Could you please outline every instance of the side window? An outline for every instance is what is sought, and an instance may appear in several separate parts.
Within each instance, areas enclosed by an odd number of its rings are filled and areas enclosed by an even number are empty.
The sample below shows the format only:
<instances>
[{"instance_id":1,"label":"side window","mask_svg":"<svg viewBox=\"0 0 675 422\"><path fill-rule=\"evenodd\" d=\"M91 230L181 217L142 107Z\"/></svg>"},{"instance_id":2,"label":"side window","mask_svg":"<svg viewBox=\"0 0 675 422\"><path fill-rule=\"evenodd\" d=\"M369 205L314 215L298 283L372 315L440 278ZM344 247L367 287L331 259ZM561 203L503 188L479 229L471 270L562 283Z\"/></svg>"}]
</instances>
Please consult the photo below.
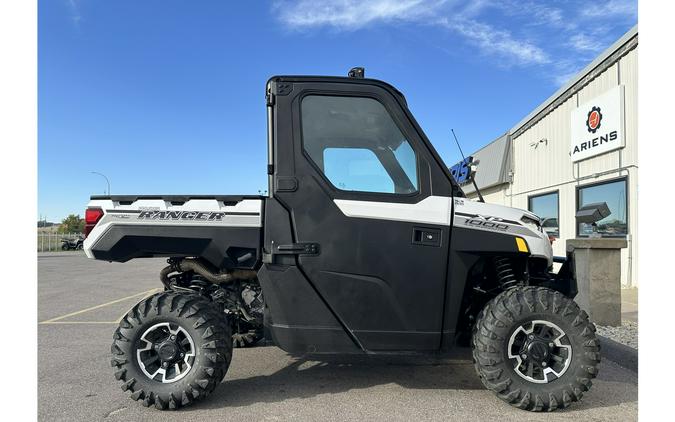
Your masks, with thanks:
<instances>
[{"instance_id":1,"label":"side window","mask_svg":"<svg viewBox=\"0 0 675 422\"><path fill-rule=\"evenodd\" d=\"M559 238L559 222L558 218L559 214L559 195L557 191L556 192L539 195L530 196L528 202L528 209L537 215L542 219L542 229L551 237Z\"/></svg>"},{"instance_id":2,"label":"side window","mask_svg":"<svg viewBox=\"0 0 675 422\"><path fill-rule=\"evenodd\" d=\"M303 98L301 105L303 148L312 160L333 186L341 190L379 193L408 194L418 191L418 167L416 154L412 147L381 103L373 98L310 95Z\"/></svg>"},{"instance_id":3,"label":"side window","mask_svg":"<svg viewBox=\"0 0 675 422\"><path fill-rule=\"evenodd\" d=\"M394 193L394 183L376 156L371 150L356 148L326 148L324 151L324 173L334 186L341 190L389 193Z\"/></svg>"}]
</instances>

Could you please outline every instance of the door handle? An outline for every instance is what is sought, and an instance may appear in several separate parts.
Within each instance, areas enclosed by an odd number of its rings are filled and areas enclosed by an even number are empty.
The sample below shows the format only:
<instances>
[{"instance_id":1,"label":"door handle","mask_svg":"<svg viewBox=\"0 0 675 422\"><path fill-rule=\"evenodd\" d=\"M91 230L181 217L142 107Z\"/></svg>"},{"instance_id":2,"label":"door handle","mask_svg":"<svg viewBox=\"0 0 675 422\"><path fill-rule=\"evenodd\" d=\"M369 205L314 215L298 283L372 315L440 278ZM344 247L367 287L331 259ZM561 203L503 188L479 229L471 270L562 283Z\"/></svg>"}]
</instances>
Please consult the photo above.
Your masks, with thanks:
<instances>
[{"instance_id":1,"label":"door handle","mask_svg":"<svg viewBox=\"0 0 675 422\"><path fill-rule=\"evenodd\" d=\"M318 243L304 242L299 243L276 245L272 244L272 253L275 254L298 255L318 255L320 252L320 248Z\"/></svg>"},{"instance_id":2,"label":"door handle","mask_svg":"<svg viewBox=\"0 0 675 422\"><path fill-rule=\"evenodd\" d=\"M412 243L417 245L430 246L441 247L441 237L442 233L440 229L436 229L420 227L413 227Z\"/></svg>"}]
</instances>

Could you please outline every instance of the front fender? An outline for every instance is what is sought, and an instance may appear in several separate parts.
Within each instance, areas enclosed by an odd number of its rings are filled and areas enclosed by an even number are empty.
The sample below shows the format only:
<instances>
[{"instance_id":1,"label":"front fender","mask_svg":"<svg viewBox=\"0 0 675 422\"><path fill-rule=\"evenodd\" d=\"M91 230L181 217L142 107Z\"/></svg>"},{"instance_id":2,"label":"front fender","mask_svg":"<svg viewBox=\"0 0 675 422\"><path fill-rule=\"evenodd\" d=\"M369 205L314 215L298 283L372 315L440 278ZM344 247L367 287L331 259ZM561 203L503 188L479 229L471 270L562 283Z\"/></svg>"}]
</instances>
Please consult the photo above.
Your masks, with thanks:
<instances>
[{"instance_id":1,"label":"front fender","mask_svg":"<svg viewBox=\"0 0 675 422\"><path fill-rule=\"evenodd\" d=\"M565 257L554 257L554 262L562 264L561 267L557 273L549 272L548 275L547 280L539 284L540 286L550 288L560 292L570 299L574 299L578 293L578 288L573 255L570 251Z\"/></svg>"}]
</instances>

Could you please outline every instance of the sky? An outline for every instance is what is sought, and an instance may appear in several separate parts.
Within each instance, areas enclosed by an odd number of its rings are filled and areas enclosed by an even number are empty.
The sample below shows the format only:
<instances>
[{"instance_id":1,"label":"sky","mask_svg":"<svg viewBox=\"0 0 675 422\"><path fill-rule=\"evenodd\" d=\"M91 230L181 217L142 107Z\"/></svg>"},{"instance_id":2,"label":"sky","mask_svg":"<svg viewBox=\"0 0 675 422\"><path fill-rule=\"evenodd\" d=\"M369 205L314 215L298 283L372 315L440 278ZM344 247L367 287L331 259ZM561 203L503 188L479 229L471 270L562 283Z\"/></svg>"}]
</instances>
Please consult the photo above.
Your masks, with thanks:
<instances>
[{"instance_id":1,"label":"sky","mask_svg":"<svg viewBox=\"0 0 675 422\"><path fill-rule=\"evenodd\" d=\"M449 129L455 129L465 153L471 153L508 130L637 23L637 2L628 0L565 1L505 0L371 0L315 0L256 2L152 0L40 0L38 6L38 216L57 223L70 213L83 215L90 195L105 193L107 181L93 171L107 175L113 194L255 194L266 189L266 125L264 89L269 76L286 74L345 75L352 66L364 66L368 77L388 81L404 93L412 113L449 167L461 159Z\"/></svg>"}]
</instances>

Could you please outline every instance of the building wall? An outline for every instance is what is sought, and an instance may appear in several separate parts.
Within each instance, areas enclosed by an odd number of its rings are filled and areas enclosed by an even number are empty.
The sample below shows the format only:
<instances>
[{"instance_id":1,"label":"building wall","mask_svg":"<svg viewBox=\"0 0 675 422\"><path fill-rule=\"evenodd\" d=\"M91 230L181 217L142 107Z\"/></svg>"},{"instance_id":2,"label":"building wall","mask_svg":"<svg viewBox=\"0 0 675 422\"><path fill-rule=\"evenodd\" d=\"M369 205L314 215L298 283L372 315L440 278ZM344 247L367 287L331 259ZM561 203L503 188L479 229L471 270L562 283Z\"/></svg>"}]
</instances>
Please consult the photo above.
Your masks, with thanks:
<instances>
[{"instance_id":1,"label":"building wall","mask_svg":"<svg viewBox=\"0 0 675 422\"><path fill-rule=\"evenodd\" d=\"M529 196L559 190L559 211L560 239L554 242L554 254L565 255L565 240L576 237L576 222L575 218L577 187L627 176L628 248L622 251L622 285L637 286L637 248L638 242L637 219L638 175L637 160L637 59L638 51L637 46L535 124L512 139L512 183L493 188L483 195L486 201L527 209ZM572 111L578 106L620 84L624 85L624 125L625 147L575 163L570 158L570 120Z\"/></svg>"},{"instance_id":2,"label":"building wall","mask_svg":"<svg viewBox=\"0 0 675 422\"><path fill-rule=\"evenodd\" d=\"M503 204L508 204L507 199L507 195L508 191L505 187L509 185L502 185L484 189L480 189L484 200L488 203ZM468 197L472 199L476 199L478 195L472 192L468 192L463 189Z\"/></svg>"}]
</instances>

